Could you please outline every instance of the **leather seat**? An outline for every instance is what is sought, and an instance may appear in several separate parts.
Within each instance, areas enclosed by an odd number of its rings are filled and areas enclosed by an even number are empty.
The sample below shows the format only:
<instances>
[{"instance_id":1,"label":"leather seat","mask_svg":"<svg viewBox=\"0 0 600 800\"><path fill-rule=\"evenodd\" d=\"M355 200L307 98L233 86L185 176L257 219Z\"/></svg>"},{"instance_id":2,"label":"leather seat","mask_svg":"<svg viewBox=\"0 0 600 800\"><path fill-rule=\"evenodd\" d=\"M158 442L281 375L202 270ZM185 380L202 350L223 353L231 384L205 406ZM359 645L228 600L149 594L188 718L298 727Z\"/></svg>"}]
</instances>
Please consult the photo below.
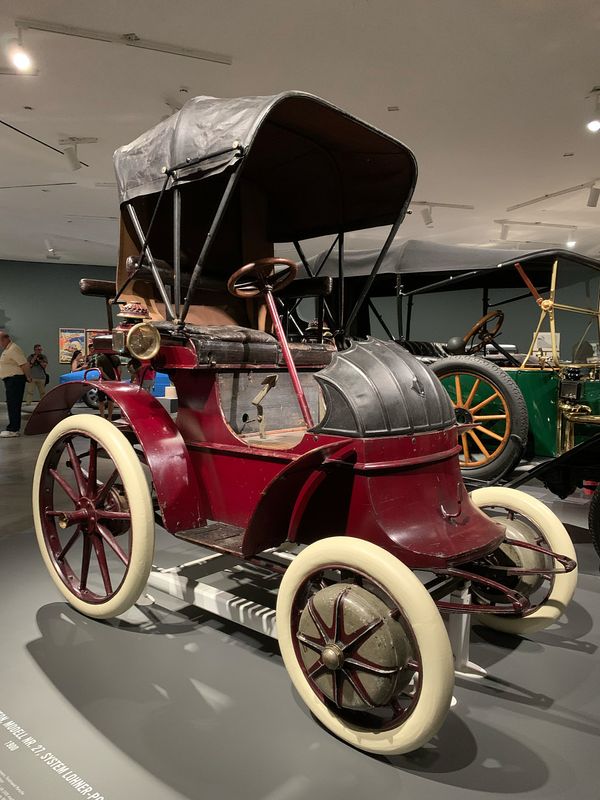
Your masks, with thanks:
<instances>
[{"instance_id":1,"label":"leather seat","mask_svg":"<svg viewBox=\"0 0 600 800\"><path fill-rule=\"evenodd\" d=\"M181 332L189 338L196 350L199 366L255 366L281 367L286 364L279 344L273 335L259 330L233 325L211 325L201 326L186 324ZM329 364L336 349L333 344L301 343L288 343L295 365L305 367L320 368ZM157 329L165 331L173 331L173 325L169 323L156 323Z\"/></svg>"}]
</instances>

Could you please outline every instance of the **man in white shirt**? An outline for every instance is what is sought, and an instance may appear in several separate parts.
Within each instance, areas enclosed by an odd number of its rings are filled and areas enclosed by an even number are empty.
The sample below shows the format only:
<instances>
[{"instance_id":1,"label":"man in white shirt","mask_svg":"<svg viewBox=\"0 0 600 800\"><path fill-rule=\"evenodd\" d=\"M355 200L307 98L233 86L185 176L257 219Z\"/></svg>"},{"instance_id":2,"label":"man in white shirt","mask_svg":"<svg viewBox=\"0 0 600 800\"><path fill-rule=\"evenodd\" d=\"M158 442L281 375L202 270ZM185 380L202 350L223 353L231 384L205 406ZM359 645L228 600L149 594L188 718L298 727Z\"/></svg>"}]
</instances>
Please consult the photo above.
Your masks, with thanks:
<instances>
[{"instance_id":1,"label":"man in white shirt","mask_svg":"<svg viewBox=\"0 0 600 800\"><path fill-rule=\"evenodd\" d=\"M22 349L12 341L10 335L5 331L0 330L0 347L2 351L0 358L0 377L4 381L6 392L6 399L9 422L6 430L0 432L0 437L5 438L16 437L20 435L22 402L26 382L31 382L30 367Z\"/></svg>"}]
</instances>

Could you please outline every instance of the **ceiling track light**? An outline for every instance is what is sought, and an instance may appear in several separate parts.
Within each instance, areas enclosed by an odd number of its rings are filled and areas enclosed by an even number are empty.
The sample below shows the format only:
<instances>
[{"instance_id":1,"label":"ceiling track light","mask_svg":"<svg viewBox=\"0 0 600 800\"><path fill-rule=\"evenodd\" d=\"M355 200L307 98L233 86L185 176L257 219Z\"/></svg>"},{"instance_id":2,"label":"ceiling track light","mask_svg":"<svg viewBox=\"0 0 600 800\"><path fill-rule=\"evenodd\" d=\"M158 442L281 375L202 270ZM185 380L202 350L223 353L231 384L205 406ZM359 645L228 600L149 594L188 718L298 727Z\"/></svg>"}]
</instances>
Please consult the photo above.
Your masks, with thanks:
<instances>
[{"instance_id":1,"label":"ceiling track light","mask_svg":"<svg viewBox=\"0 0 600 800\"><path fill-rule=\"evenodd\" d=\"M577 230L577 226L565 224L534 221L533 222L502 219L497 219L493 223L501 225L500 240L506 241L509 227L522 227L551 228L560 229L569 231L566 242L566 246L570 249L574 248L576 244L575 235Z\"/></svg>"},{"instance_id":2,"label":"ceiling track light","mask_svg":"<svg viewBox=\"0 0 600 800\"><path fill-rule=\"evenodd\" d=\"M98 141L97 137L67 137L59 139L59 144L63 149L63 154L70 169L74 171L80 169L83 162L80 161L78 155L78 144L90 144L97 143Z\"/></svg>"},{"instance_id":3,"label":"ceiling track light","mask_svg":"<svg viewBox=\"0 0 600 800\"><path fill-rule=\"evenodd\" d=\"M509 212L513 211L557 197L573 193L585 189L591 189L596 183L600 182L600 178L593 178L592 180L554 192L545 194L524 202L513 205L507 208L506 211Z\"/></svg>"},{"instance_id":4,"label":"ceiling track light","mask_svg":"<svg viewBox=\"0 0 600 800\"><path fill-rule=\"evenodd\" d=\"M18 31L25 30L33 30L105 42L154 51L227 65L232 65L232 57L229 55L192 48L179 47L166 43L142 39L134 33L117 34L113 33L63 25L41 20L19 18L15 20L15 25Z\"/></svg>"},{"instance_id":5,"label":"ceiling track light","mask_svg":"<svg viewBox=\"0 0 600 800\"><path fill-rule=\"evenodd\" d=\"M589 207L593 208L597 207L600 196L600 188L593 185L590 188L586 205Z\"/></svg>"},{"instance_id":6,"label":"ceiling track light","mask_svg":"<svg viewBox=\"0 0 600 800\"><path fill-rule=\"evenodd\" d=\"M433 227L433 222L432 211L431 206L426 206L421 209L421 214L423 218L424 222L427 227Z\"/></svg>"},{"instance_id":7,"label":"ceiling track light","mask_svg":"<svg viewBox=\"0 0 600 800\"><path fill-rule=\"evenodd\" d=\"M22 30L17 27L17 38L11 40L8 45L7 51L9 59L19 74L25 74L29 73L33 70L34 66L32 58L23 46L22 34Z\"/></svg>"},{"instance_id":8,"label":"ceiling track light","mask_svg":"<svg viewBox=\"0 0 600 800\"><path fill-rule=\"evenodd\" d=\"M54 247L48 239L44 239L44 243L47 252L45 257L49 260L60 260L61 256L57 253Z\"/></svg>"},{"instance_id":9,"label":"ceiling track light","mask_svg":"<svg viewBox=\"0 0 600 800\"><path fill-rule=\"evenodd\" d=\"M598 133L600 130L600 86L594 86L587 98L592 98L594 107L591 117L586 124L586 128L593 133Z\"/></svg>"}]
</instances>

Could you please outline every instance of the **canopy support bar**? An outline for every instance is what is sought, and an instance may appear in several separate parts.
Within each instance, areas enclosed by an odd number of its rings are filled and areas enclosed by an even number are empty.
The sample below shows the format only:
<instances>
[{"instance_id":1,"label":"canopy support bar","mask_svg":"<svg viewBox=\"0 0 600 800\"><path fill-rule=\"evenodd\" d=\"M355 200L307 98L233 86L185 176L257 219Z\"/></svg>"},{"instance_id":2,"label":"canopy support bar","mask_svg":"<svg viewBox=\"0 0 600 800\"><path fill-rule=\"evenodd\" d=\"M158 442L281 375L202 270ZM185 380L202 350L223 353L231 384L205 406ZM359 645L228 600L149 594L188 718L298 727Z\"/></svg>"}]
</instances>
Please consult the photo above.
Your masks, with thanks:
<instances>
[{"instance_id":1,"label":"canopy support bar","mask_svg":"<svg viewBox=\"0 0 600 800\"><path fill-rule=\"evenodd\" d=\"M372 301L373 300L369 300L368 303L369 307L374 314L387 335L391 341L394 341L394 337L384 319Z\"/></svg>"},{"instance_id":2,"label":"canopy support bar","mask_svg":"<svg viewBox=\"0 0 600 800\"><path fill-rule=\"evenodd\" d=\"M297 253L300 258L305 269L309 277L313 279L314 275L307 260L303 250L299 241L295 240L293 243Z\"/></svg>"},{"instance_id":3,"label":"canopy support bar","mask_svg":"<svg viewBox=\"0 0 600 800\"><path fill-rule=\"evenodd\" d=\"M181 324L184 322L188 312L196 285L201 275L205 260L215 234L228 207L232 194L237 182L238 171L234 170L230 176L225 190L207 236L203 245L202 250L194 267L180 320Z\"/></svg>"},{"instance_id":4,"label":"canopy support bar","mask_svg":"<svg viewBox=\"0 0 600 800\"><path fill-rule=\"evenodd\" d=\"M178 324L180 316L181 294L181 195L179 186L175 185L173 191L173 240L174 256L173 260L174 272L174 287L173 287L175 311L175 320Z\"/></svg>"},{"instance_id":5,"label":"canopy support bar","mask_svg":"<svg viewBox=\"0 0 600 800\"><path fill-rule=\"evenodd\" d=\"M349 330L370 291L372 285L378 273L382 263L395 237L406 212L408 201L403 206L398 216L392 226L389 233L363 289L343 327L345 331Z\"/></svg>"},{"instance_id":6,"label":"canopy support bar","mask_svg":"<svg viewBox=\"0 0 600 800\"><path fill-rule=\"evenodd\" d=\"M142 259L144 246L149 261L153 278L165 305L166 312L169 320L173 320L175 315L165 287L147 242L147 237L145 237L136 213L131 204L127 203L127 208L142 248Z\"/></svg>"}]
</instances>

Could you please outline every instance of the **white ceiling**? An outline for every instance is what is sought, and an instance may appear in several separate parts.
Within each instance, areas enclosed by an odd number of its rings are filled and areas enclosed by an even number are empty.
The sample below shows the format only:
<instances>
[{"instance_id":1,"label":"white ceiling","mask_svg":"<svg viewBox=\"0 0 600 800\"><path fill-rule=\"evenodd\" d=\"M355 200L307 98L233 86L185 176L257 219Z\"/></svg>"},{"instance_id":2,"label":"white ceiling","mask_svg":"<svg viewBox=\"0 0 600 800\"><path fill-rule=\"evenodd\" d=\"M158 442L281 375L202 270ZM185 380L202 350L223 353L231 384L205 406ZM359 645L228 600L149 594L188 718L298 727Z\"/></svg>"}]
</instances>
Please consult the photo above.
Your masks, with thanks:
<instances>
[{"instance_id":1,"label":"white ceiling","mask_svg":"<svg viewBox=\"0 0 600 800\"><path fill-rule=\"evenodd\" d=\"M63 136L95 136L99 143L79 146L79 156L91 166L70 172L62 156L0 125L1 186L76 181L76 185L39 189L0 189L0 259L45 261L47 239L66 263L115 264L118 208L115 187L99 188L96 183L112 182L112 152L169 113L166 101L177 101L179 86L189 87L189 95L233 96L274 93L291 88L315 93L400 138L415 151L420 173L414 200L475 205L475 211L433 208L434 228L426 228L418 206L401 228L399 238L430 238L445 242L488 246L497 242L500 230L495 218L576 225L577 251L600 254L600 208L586 208L587 189L509 213L508 206L600 177L600 133L594 136L583 127L592 104L584 97L600 79L600 4L595 0L224 0L52 0L3 0L0 10L0 43L15 35L14 19L23 17L123 34L232 55L232 66L43 32L25 31L24 44L35 58L40 76L0 76L0 118L55 146ZM523 227L510 229L508 239L565 243L567 230ZM352 236L349 247L375 246L382 232ZM316 252L322 243L314 242L308 253Z\"/></svg>"}]
</instances>

